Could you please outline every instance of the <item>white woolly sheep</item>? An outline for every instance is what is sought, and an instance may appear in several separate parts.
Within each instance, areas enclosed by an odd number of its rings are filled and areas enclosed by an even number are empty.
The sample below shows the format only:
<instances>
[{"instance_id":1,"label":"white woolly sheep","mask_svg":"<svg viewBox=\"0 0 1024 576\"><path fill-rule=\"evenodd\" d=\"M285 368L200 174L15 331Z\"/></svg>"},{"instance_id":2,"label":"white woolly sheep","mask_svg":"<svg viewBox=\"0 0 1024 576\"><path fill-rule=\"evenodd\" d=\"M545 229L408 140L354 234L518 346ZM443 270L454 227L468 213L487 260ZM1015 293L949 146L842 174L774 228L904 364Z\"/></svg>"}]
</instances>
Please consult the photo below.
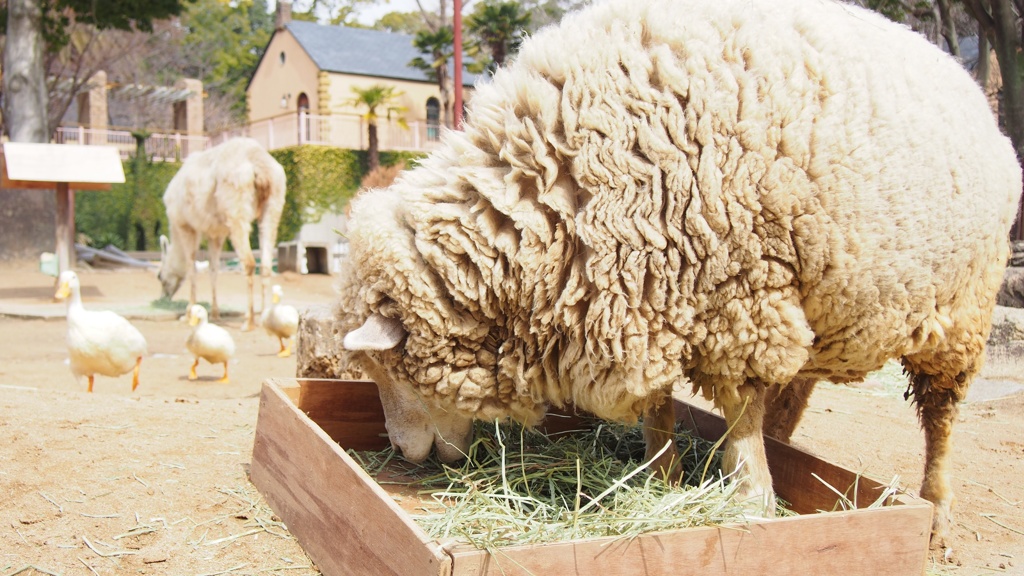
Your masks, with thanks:
<instances>
[{"instance_id":1,"label":"white woolly sheep","mask_svg":"<svg viewBox=\"0 0 1024 576\"><path fill-rule=\"evenodd\" d=\"M216 292L216 279L222 247L226 238L230 239L247 276L248 284L248 303L243 330L252 330L254 315L254 282L255 262L249 242L250 224L258 217L261 261L261 311L265 306L265 297L269 284L278 226L284 206L286 190L286 175L280 164L254 140L247 138L235 138L188 157L169 184L163 198L171 230L171 240L161 236L162 259L159 273L164 297L171 298L187 275L191 278L190 307L196 303L196 279L195 260L202 238L206 237L209 255L211 286L211 312L214 319L220 318Z\"/></svg>"},{"instance_id":2,"label":"white woolly sheep","mask_svg":"<svg viewBox=\"0 0 1024 576\"><path fill-rule=\"evenodd\" d=\"M391 440L409 459L425 458L435 440L442 458L457 458L469 441L471 419L513 418L530 425L542 418L548 405L571 406L607 419L632 421L643 415L649 455L663 446L672 423L668 400L674 385L688 383L715 403L729 424L725 471L740 470L743 493L771 503L772 485L764 454L762 430L788 438L816 380L857 381L892 358L902 359L927 440L922 495L936 504L933 544L948 536L952 495L949 480L950 435L958 404L980 366L1008 250L1007 235L1021 189L1021 167L976 84L957 62L914 33L867 11L825 0L610 0L575 14L530 38L514 63L476 90L464 133L447 133L442 147L387 189L369 192L354 202L349 233L351 251L340 302L344 347L379 385Z\"/></svg>"}]
</instances>

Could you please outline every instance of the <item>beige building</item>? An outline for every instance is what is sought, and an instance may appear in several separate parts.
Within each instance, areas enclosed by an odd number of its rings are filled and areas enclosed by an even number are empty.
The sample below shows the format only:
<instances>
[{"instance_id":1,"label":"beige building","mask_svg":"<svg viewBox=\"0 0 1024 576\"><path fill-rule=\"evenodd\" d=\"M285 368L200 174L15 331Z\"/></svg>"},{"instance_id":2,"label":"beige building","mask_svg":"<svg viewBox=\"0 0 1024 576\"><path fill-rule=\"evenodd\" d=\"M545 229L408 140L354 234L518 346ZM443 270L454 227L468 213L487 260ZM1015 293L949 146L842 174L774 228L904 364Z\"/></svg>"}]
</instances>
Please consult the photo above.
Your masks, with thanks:
<instances>
[{"instance_id":1,"label":"beige building","mask_svg":"<svg viewBox=\"0 0 1024 576\"><path fill-rule=\"evenodd\" d=\"M429 143L437 140L442 116L439 90L436 83L419 70L407 64L421 54L412 46L413 36L380 31L324 25L303 21L289 21L289 4L279 1L278 25L247 87L251 136L263 139L270 136L275 147L297 143L319 143L355 148L365 148L365 123L360 118L367 109L352 105L353 87L366 88L382 84L396 87L403 94L396 103L405 108L403 116L409 127L404 129L383 119L379 125L381 149L430 148ZM463 83L468 92L477 80L477 76L464 72ZM387 111L377 110L383 116Z\"/></svg>"}]
</instances>

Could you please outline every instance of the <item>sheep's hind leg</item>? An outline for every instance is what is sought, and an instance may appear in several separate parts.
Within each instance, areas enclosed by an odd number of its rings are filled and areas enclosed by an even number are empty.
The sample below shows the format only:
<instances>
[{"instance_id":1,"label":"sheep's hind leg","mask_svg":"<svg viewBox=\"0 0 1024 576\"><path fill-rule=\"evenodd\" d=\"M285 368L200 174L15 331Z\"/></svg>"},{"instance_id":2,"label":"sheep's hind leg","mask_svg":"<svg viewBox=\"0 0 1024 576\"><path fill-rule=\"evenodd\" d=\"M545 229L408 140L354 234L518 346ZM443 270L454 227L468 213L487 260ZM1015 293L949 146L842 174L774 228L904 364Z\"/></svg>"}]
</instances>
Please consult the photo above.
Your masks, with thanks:
<instances>
[{"instance_id":1,"label":"sheep's hind leg","mask_svg":"<svg viewBox=\"0 0 1024 576\"><path fill-rule=\"evenodd\" d=\"M775 501L772 480L767 464L763 433L765 406L766 386L753 380L737 388L736 394L722 394L716 400L725 418L728 431L726 447L722 462L723 473L735 475L732 481L740 483L735 496L750 507L754 514L775 517Z\"/></svg>"},{"instance_id":2,"label":"sheep's hind leg","mask_svg":"<svg viewBox=\"0 0 1024 576\"><path fill-rule=\"evenodd\" d=\"M935 549L946 549L951 542L951 511L954 499L951 483L950 457L952 449L951 439L953 426L958 414L958 404L967 388L967 377L963 372L951 379L947 376L931 375L910 370L911 387L919 418L925 437L925 465L924 476L920 493L921 497L932 502L935 508L932 527L931 546Z\"/></svg>"},{"instance_id":3,"label":"sheep's hind leg","mask_svg":"<svg viewBox=\"0 0 1024 576\"><path fill-rule=\"evenodd\" d=\"M795 379L787 385L771 385L766 394L767 401L765 414L764 433L781 441L789 443L792 435L800 421L816 384L816 380L810 379Z\"/></svg>"}]
</instances>

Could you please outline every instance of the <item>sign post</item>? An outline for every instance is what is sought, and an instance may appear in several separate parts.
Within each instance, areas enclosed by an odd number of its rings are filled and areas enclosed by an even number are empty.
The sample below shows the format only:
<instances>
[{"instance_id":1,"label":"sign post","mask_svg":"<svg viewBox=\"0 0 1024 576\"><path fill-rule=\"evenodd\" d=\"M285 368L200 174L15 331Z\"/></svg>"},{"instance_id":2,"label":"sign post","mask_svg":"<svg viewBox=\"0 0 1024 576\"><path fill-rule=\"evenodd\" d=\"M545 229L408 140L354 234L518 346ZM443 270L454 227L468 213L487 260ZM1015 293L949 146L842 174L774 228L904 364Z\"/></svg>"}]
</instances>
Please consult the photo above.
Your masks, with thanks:
<instances>
[{"instance_id":1,"label":"sign post","mask_svg":"<svg viewBox=\"0 0 1024 576\"><path fill-rule=\"evenodd\" d=\"M4 143L0 159L0 188L56 190L56 253L58 260L58 274L74 266L74 241L75 229L74 190L109 190L112 183L125 183L125 177L118 150L114 147L59 144L15 143Z\"/></svg>"}]
</instances>

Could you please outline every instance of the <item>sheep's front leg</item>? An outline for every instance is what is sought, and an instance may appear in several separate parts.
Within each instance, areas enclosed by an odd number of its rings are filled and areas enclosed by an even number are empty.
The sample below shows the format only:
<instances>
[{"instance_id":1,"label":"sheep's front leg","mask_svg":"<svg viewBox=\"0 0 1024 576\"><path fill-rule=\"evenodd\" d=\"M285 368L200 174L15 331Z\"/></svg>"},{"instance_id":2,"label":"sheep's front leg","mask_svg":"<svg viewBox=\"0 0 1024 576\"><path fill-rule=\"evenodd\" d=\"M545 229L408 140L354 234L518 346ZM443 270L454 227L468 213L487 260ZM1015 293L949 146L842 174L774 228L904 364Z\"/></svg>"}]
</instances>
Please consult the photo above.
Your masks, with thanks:
<instances>
[{"instance_id":1,"label":"sheep's front leg","mask_svg":"<svg viewBox=\"0 0 1024 576\"><path fill-rule=\"evenodd\" d=\"M675 424L674 404L670 396L667 396L656 404L649 405L643 415L643 431L646 448L645 461L649 462L648 469L666 479L672 479L680 467L674 432Z\"/></svg>"},{"instance_id":2,"label":"sheep's front leg","mask_svg":"<svg viewBox=\"0 0 1024 576\"><path fill-rule=\"evenodd\" d=\"M723 393L716 400L726 421L728 432L722 467L724 473L735 474L733 481L740 482L736 497L750 505L754 513L772 517L775 513L775 502L771 476L766 459L763 435L766 387L758 383L749 382L739 387L736 394Z\"/></svg>"},{"instance_id":3,"label":"sheep's front leg","mask_svg":"<svg viewBox=\"0 0 1024 576\"><path fill-rule=\"evenodd\" d=\"M766 409L764 427L764 433L781 441L789 443L792 435L800 421L816 384L816 380L810 379L796 379L786 385L778 384L771 385L766 393Z\"/></svg>"}]
</instances>

